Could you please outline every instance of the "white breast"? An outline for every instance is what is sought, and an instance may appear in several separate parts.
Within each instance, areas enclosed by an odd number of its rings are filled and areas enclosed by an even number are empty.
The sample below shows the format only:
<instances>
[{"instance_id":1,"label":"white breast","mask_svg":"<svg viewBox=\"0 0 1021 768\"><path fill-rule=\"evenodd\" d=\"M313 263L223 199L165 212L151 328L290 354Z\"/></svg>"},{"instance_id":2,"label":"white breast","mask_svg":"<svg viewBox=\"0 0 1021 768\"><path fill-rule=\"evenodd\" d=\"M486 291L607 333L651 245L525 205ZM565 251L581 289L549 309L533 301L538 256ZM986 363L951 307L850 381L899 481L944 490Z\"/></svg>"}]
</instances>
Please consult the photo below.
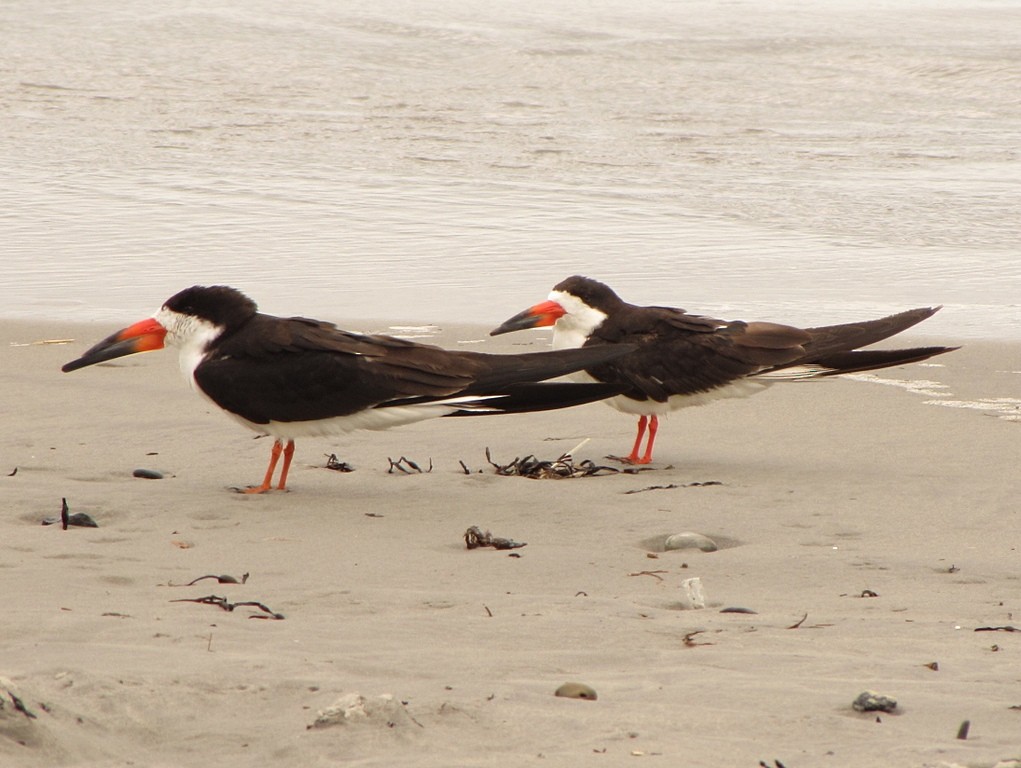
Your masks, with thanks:
<instances>
[{"instance_id":1,"label":"white breast","mask_svg":"<svg viewBox=\"0 0 1021 768\"><path fill-rule=\"evenodd\" d=\"M256 432L283 439L293 439L309 437L323 437L339 435L358 430L383 430L420 421L444 416L457 410L456 406L435 404L424 404L420 405L370 409L349 415L317 420L286 422L271 421L267 424L256 424L232 413L227 412L242 425Z\"/></svg>"},{"instance_id":2,"label":"white breast","mask_svg":"<svg viewBox=\"0 0 1021 768\"><path fill-rule=\"evenodd\" d=\"M685 395L673 395L665 402L658 402L651 400L641 401L622 396L607 399L602 402L624 413L635 415L651 415L664 416L673 411L688 407L702 406L723 399L743 398L762 392L775 382L765 380L744 378L707 392Z\"/></svg>"}]
</instances>

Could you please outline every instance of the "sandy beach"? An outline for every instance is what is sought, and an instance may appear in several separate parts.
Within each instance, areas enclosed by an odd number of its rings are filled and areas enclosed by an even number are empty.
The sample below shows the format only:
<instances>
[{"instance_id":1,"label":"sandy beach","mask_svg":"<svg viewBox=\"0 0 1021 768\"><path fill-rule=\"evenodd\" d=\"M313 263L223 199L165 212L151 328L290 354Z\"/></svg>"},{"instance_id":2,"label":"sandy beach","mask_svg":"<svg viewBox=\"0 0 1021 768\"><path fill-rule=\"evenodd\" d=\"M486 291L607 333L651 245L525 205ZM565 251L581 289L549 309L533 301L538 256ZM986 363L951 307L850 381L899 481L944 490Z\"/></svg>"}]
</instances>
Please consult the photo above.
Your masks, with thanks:
<instances>
[{"instance_id":1,"label":"sandy beach","mask_svg":"<svg viewBox=\"0 0 1021 768\"><path fill-rule=\"evenodd\" d=\"M340 765L417 768L631 766L698 768L1021 768L1021 240L1021 70L1018 3L945 0L732 2L407 0L195 3L190 0L8 0L0 5L4 41L0 368L0 768L311 768ZM819 326L942 303L943 311L891 344L965 346L925 363L823 382L780 384L753 398L679 412L663 424L648 471L626 473L606 456L630 450L635 421L600 404L526 416L439 420L389 431L299 442L286 493L250 496L231 490L262 481L270 447L190 391L171 352L134 356L63 375L60 365L191 283L238 285L271 314L319 317L360 332L402 332L448 348L502 352L547 349L548 334L485 335L572 273L607 281L630 303L678 306L706 316ZM551 461L578 447L572 460L607 467L594 476L542 480L498 475L492 465L531 455ZM667 536L691 531L714 540L717 551L665 551ZM469 527L527 544L517 549L465 548ZM865 690L897 700L892 712L856 712L851 703ZM68 515L88 514L98 528L58 525L65 498ZM567 682L590 687L596 700L553 695ZM327 469L331 454L354 471Z\"/></svg>"},{"instance_id":2,"label":"sandy beach","mask_svg":"<svg viewBox=\"0 0 1021 768\"><path fill-rule=\"evenodd\" d=\"M123 765L168 766L328 765L429 766L612 765L757 766L988 766L1021 757L1021 633L1019 566L1021 344L976 342L940 359L859 379L776 386L755 398L680 412L665 423L650 471L558 480L497 476L485 458L486 447L501 464L529 454L550 460L589 438L574 458L602 464L631 445L633 421L599 404L539 415L443 420L341 439L299 441L289 492L252 497L229 490L260 480L269 447L200 400L181 379L173 353L139 355L68 375L58 368L113 328L7 321L0 324L0 392L5 428L0 439L0 570L4 599L0 677L0 763L6 766ZM545 348L542 334L486 340L482 328L446 328L428 340L448 347L503 351ZM466 549L463 536L469 525L528 544L516 550ZM720 551L663 551L664 537L689 530L714 538ZM897 699L893 713L857 713L850 704L866 689ZM61 500L96 519L98 529L39 524L60 514ZM686 610L681 582L699 577L708 605ZM553 696L563 682L583 682L599 694L596 701ZM234 608L184 600L212 597L262 604ZM431 472L387 472L401 455ZM245 583L191 582L202 575L246 575ZM324 468L329 453L353 466L348 474ZM163 480L133 478L136 468L159 470Z\"/></svg>"}]
</instances>

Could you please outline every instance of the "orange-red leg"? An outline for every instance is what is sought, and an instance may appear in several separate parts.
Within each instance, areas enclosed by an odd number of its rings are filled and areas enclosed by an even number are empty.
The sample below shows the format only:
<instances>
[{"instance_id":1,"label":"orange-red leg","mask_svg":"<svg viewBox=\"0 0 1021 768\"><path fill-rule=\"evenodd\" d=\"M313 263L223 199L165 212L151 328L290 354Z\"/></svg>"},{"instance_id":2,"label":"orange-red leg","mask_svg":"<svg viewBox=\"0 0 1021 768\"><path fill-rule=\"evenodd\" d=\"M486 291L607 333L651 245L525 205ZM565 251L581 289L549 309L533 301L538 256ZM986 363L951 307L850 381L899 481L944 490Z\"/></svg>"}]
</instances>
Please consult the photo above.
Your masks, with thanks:
<instances>
[{"instance_id":1,"label":"orange-red leg","mask_svg":"<svg viewBox=\"0 0 1021 768\"><path fill-rule=\"evenodd\" d=\"M658 430L658 416L653 414L650 418L648 428L648 439L645 453L639 463L644 464L651 463L652 459L654 444Z\"/></svg>"},{"instance_id":2,"label":"orange-red leg","mask_svg":"<svg viewBox=\"0 0 1021 768\"><path fill-rule=\"evenodd\" d=\"M642 440L645 435L648 419L645 415L642 415L638 421L637 430L637 435L632 450L625 460L628 463L634 464L639 463L639 452Z\"/></svg>"},{"instance_id":3,"label":"orange-red leg","mask_svg":"<svg viewBox=\"0 0 1021 768\"><path fill-rule=\"evenodd\" d=\"M294 451L294 440L288 440L286 448L281 440L277 439L272 446L269 465L263 481L260 485L247 488L244 492L253 494L266 492L271 489L273 475L280 456L284 454L284 462L278 487L279 490L286 490L285 484Z\"/></svg>"},{"instance_id":4,"label":"orange-red leg","mask_svg":"<svg viewBox=\"0 0 1021 768\"><path fill-rule=\"evenodd\" d=\"M649 417L642 415L638 422L636 439L631 452L625 459L626 463L643 465L651 463L652 459L654 442L658 431L658 417L656 414ZM642 441L648 428L648 439L644 455L639 458L639 453Z\"/></svg>"},{"instance_id":5,"label":"orange-red leg","mask_svg":"<svg viewBox=\"0 0 1021 768\"><path fill-rule=\"evenodd\" d=\"M286 481L295 449L295 445L293 440L289 440L283 450L284 462L282 468L278 486L278 490L286 490Z\"/></svg>"}]
</instances>

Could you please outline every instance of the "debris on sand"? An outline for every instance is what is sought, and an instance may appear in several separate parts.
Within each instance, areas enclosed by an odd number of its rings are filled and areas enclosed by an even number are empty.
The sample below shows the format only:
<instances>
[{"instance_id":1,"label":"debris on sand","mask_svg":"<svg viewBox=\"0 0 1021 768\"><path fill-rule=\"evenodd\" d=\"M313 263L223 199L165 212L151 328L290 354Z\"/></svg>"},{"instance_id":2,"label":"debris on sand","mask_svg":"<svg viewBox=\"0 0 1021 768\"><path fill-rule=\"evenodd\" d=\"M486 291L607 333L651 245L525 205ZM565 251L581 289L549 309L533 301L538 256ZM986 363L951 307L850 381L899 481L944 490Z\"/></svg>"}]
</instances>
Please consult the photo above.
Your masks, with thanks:
<instances>
[{"instance_id":1,"label":"debris on sand","mask_svg":"<svg viewBox=\"0 0 1021 768\"><path fill-rule=\"evenodd\" d=\"M78 513L70 514L68 504L66 498L62 498L62 502L61 513L59 517L47 517L42 520L42 525L52 525L60 523L64 531L70 526L98 528L98 525L92 517L86 513Z\"/></svg>"},{"instance_id":2,"label":"debris on sand","mask_svg":"<svg viewBox=\"0 0 1021 768\"><path fill-rule=\"evenodd\" d=\"M386 473L391 474L398 470L405 474L431 472L433 468L432 461L430 457L428 469L424 470L415 462L403 456L396 461L389 457L388 458L390 466Z\"/></svg>"},{"instance_id":3,"label":"debris on sand","mask_svg":"<svg viewBox=\"0 0 1021 768\"><path fill-rule=\"evenodd\" d=\"M172 600L169 602L191 602L205 604L216 605L228 612L233 612L236 608L240 607L251 606L262 611L267 615L253 614L247 618L283 620L285 615L273 611L264 604L257 601L241 601L234 603L229 602L226 597L222 597L213 595L199 598L185 598Z\"/></svg>"},{"instance_id":4,"label":"debris on sand","mask_svg":"<svg viewBox=\"0 0 1021 768\"><path fill-rule=\"evenodd\" d=\"M404 704L391 694L385 694L369 699L355 692L342 696L329 707L318 711L317 716L313 723L307 726L307 730L326 728L333 726L350 726L358 724L373 725L390 730L400 730L414 725L424 727L408 713Z\"/></svg>"},{"instance_id":5,"label":"debris on sand","mask_svg":"<svg viewBox=\"0 0 1021 768\"><path fill-rule=\"evenodd\" d=\"M198 577L187 583L176 585L171 583L167 586L192 586L201 581L209 579L214 579L220 584L245 584L249 577L249 573L245 572L240 579L227 574L217 575L211 574Z\"/></svg>"},{"instance_id":6,"label":"debris on sand","mask_svg":"<svg viewBox=\"0 0 1021 768\"><path fill-rule=\"evenodd\" d=\"M492 460L489 447L485 450L487 462L494 467L497 475L525 477L531 479L559 479L596 476L606 474L630 473L641 471L637 469L622 469L596 464L590 460L575 462L572 455L573 451L562 454L555 460L541 460L533 455L517 458L506 464L500 464Z\"/></svg>"},{"instance_id":7,"label":"debris on sand","mask_svg":"<svg viewBox=\"0 0 1021 768\"><path fill-rule=\"evenodd\" d=\"M683 610L696 610L706 608L707 601L701 579L697 577L686 579L681 582L681 591L679 603L679 607Z\"/></svg>"},{"instance_id":8,"label":"debris on sand","mask_svg":"<svg viewBox=\"0 0 1021 768\"><path fill-rule=\"evenodd\" d=\"M31 720L37 719L37 715L26 706L21 696L16 693L13 684L5 678L0 678L0 710L5 710L9 698L13 711L18 713Z\"/></svg>"},{"instance_id":9,"label":"debris on sand","mask_svg":"<svg viewBox=\"0 0 1021 768\"><path fill-rule=\"evenodd\" d=\"M342 472L351 472L355 470L350 464L339 459L336 454L332 453L327 455L327 459L325 467L327 469Z\"/></svg>"},{"instance_id":10,"label":"debris on sand","mask_svg":"<svg viewBox=\"0 0 1021 768\"><path fill-rule=\"evenodd\" d=\"M863 691L852 703L853 709L860 712L869 712L878 711L890 713L894 711L897 707L897 702L894 698L883 695L871 690Z\"/></svg>"},{"instance_id":11,"label":"debris on sand","mask_svg":"<svg viewBox=\"0 0 1021 768\"><path fill-rule=\"evenodd\" d=\"M709 481L696 481L688 483L678 484L656 485L648 486L643 488L630 490L623 492L626 494L634 494L648 491L659 490L669 490L681 488L700 487L709 486L724 485L719 481L711 480Z\"/></svg>"},{"instance_id":12,"label":"debris on sand","mask_svg":"<svg viewBox=\"0 0 1021 768\"><path fill-rule=\"evenodd\" d=\"M464 535L465 542L468 549L474 549L482 547L492 547L499 550L514 549L526 546L526 543L521 542L517 542L513 540L494 536L488 531L483 532L478 526L471 526L466 531Z\"/></svg>"},{"instance_id":13,"label":"debris on sand","mask_svg":"<svg viewBox=\"0 0 1021 768\"><path fill-rule=\"evenodd\" d=\"M1005 625L1003 626L987 626L975 628L974 632L1004 631L1005 632L1019 632L1021 630L1011 625Z\"/></svg>"},{"instance_id":14,"label":"debris on sand","mask_svg":"<svg viewBox=\"0 0 1021 768\"><path fill-rule=\"evenodd\" d=\"M689 549L695 549L705 552L713 552L718 551L719 547L717 543L707 536L696 532L689 531L670 535L666 538L663 546L665 551L669 551Z\"/></svg>"},{"instance_id":15,"label":"debris on sand","mask_svg":"<svg viewBox=\"0 0 1021 768\"><path fill-rule=\"evenodd\" d=\"M598 696L595 690L586 684L575 682L567 682L558 687L554 695L558 697L578 699L593 701L597 700Z\"/></svg>"}]
</instances>

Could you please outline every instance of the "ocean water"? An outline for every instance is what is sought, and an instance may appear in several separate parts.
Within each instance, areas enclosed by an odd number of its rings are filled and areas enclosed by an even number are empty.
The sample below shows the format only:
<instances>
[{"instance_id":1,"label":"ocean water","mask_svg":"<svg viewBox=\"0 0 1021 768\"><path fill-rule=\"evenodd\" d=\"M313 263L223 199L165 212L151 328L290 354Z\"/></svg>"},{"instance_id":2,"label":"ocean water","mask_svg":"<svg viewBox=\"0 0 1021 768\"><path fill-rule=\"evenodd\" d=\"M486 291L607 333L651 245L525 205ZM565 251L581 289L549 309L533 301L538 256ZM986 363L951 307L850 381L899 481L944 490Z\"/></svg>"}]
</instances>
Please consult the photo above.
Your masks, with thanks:
<instances>
[{"instance_id":1,"label":"ocean water","mask_svg":"<svg viewBox=\"0 0 1021 768\"><path fill-rule=\"evenodd\" d=\"M1010 1L898 0L864 5L843 0L514 0L371 0L204 0L6 0L0 6L0 148L0 317L131 320L151 313L172 293L194 283L227 283L249 292L265 311L345 321L351 328L375 319L495 324L540 299L561 279L576 272L603 279L633 302L667 304L724 317L812 324L845 321L922 305L945 305L918 334L1021 339L1021 5Z\"/></svg>"}]
</instances>

